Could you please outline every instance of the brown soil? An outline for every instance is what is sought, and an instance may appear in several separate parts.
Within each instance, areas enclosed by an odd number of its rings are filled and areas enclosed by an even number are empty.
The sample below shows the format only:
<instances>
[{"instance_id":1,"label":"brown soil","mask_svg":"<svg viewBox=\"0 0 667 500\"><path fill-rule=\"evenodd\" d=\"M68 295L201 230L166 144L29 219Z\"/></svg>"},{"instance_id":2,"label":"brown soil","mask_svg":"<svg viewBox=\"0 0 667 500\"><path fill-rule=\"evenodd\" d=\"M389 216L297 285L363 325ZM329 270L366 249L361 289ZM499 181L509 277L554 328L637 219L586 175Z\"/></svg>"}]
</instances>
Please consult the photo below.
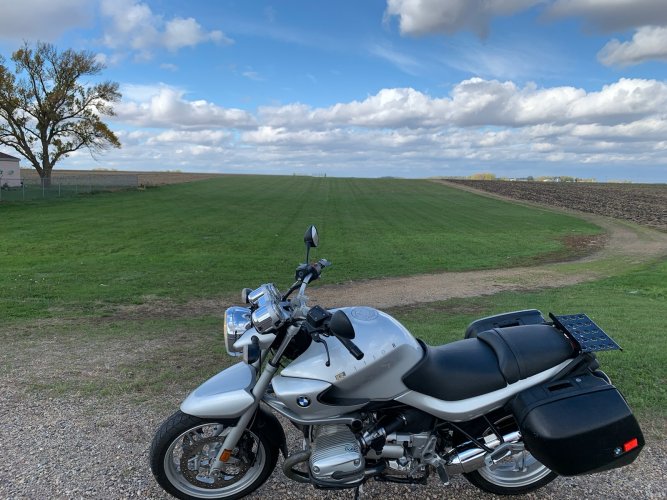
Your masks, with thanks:
<instances>
[{"instance_id":1,"label":"brown soil","mask_svg":"<svg viewBox=\"0 0 667 500\"><path fill-rule=\"evenodd\" d=\"M450 183L470 187L515 199L529 201L552 206L577 210L590 213L623 219L662 230L667 231L667 184L585 183L496 181L451 180Z\"/></svg>"}]
</instances>

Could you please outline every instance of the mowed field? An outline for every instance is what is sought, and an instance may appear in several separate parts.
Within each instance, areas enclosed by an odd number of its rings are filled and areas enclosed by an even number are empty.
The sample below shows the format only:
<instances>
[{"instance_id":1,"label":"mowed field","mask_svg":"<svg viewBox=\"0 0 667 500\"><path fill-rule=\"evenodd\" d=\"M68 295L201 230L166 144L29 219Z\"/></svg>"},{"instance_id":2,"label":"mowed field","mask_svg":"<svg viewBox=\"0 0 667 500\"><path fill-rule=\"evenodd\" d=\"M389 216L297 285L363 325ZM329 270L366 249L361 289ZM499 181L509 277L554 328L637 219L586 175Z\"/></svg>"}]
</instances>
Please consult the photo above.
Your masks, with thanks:
<instances>
[{"instance_id":1,"label":"mowed field","mask_svg":"<svg viewBox=\"0 0 667 500\"><path fill-rule=\"evenodd\" d=\"M598 227L573 217L487 199L425 181L343 179L300 177L227 176L214 179L145 190L101 194L61 200L5 204L0 206L1 228L0 253L4 260L0 281L0 316L5 320L103 314L118 304L135 304L154 297L178 300L235 296L243 286L256 286L269 280L284 288L290 284L294 269L304 259L303 234L308 224L316 224L321 232L321 247L315 255L328 258L335 264L326 281L335 282L430 272L509 267L527 263L567 258L585 251L591 237L601 232Z\"/></svg>"}]
</instances>

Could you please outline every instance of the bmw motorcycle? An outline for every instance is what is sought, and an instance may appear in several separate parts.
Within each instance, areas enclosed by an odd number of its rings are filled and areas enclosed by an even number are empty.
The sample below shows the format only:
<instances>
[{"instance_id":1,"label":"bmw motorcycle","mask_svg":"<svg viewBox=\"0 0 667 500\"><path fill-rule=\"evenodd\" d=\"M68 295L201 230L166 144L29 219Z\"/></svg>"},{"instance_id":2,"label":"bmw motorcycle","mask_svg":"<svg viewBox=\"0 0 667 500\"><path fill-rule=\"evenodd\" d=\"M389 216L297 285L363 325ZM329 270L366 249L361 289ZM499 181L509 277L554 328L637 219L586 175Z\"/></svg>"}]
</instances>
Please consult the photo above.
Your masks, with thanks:
<instances>
[{"instance_id":1,"label":"bmw motorcycle","mask_svg":"<svg viewBox=\"0 0 667 500\"><path fill-rule=\"evenodd\" d=\"M306 230L306 263L296 269L296 282L282 295L272 283L242 291L244 306L227 309L224 335L228 354L244 359L212 377L191 393L157 431L150 450L151 469L161 488L181 499L240 499L266 482L283 454L282 470L289 479L324 489L358 488L369 480L423 485L433 471L446 486L452 474L461 474L478 488L496 494L523 494L542 487L559 475L569 476L604 471L633 463L644 445L642 431L623 397L599 366L594 352L621 348L584 314L544 317L537 309L518 311L475 320L468 328L464 339L441 346L429 347L388 314L370 307L353 306L331 310L307 304L306 289L331 264L324 259L308 265L310 248L319 245L316 227ZM289 451L285 434L276 414L293 424L303 438L301 449Z\"/></svg>"}]
</instances>

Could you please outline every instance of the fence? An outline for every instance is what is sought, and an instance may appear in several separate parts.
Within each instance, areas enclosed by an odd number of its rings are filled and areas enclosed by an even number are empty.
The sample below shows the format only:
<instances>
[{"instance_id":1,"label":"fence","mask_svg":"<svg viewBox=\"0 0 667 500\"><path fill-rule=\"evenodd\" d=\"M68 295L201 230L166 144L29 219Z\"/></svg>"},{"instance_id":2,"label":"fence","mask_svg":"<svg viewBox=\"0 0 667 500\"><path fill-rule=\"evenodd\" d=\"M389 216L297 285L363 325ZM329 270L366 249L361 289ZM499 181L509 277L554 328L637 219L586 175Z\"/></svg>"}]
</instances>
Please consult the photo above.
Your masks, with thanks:
<instances>
[{"instance_id":1,"label":"fence","mask_svg":"<svg viewBox=\"0 0 667 500\"><path fill-rule=\"evenodd\" d=\"M2 181L0 176L0 202L9 201L25 201L41 199L73 197L82 194L132 189L137 189L139 185L138 176L126 174L91 174L87 175L53 175L49 181L36 177L29 176L23 179L20 186L12 187Z\"/></svg>"}]
</instances>

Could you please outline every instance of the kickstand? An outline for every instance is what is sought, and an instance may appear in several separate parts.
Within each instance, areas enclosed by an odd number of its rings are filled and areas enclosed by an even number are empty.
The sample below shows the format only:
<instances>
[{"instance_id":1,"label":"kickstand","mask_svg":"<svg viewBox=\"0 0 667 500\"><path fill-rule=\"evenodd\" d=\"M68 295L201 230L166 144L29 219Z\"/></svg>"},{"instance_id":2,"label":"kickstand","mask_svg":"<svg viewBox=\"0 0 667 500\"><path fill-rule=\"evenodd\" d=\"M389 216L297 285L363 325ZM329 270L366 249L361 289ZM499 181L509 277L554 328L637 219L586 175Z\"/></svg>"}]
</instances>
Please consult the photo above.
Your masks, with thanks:
<instances>
[{"instance_id":1,"label":"kickstand","mask_svg":"<svg viewBox=\"0 0 667 500\"><path fill-rule=\"evenodd\" d=\"M355 493L354 500L360 500L361 496L361 495L363 492L363 484L359 484L355 489Z\"/></svg>"}]
</instances>

